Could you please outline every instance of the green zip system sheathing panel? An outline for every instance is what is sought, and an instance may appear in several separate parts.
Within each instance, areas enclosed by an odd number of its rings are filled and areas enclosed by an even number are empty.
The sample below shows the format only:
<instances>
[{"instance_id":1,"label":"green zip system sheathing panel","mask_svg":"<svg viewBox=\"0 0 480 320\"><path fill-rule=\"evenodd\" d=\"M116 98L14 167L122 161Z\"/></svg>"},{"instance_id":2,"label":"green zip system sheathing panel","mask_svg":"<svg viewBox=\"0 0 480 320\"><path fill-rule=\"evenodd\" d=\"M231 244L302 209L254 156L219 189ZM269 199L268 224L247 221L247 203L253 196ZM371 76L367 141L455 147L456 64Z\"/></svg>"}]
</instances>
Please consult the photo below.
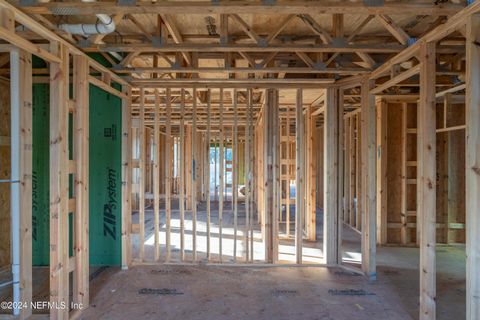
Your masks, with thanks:
<instances>
[{"instance_id":1,"label":"green zip system sheathing panel","mask_svg":"<svg viewBox=\"0 0 480 320\"><path fill-rule=\"evenodd\" d=\"M89 177L90 181L90 223L89 227L90 243L90 265L120 265L121 261L121 156L121 100L97 87L90 85L90 137L89 141L90 165ZM32 197L33 251L33 265L49 265L49 114L49 84L34 84L33 89L33 193ZM72 243L73 227L72 229L73 215L69 214L70 243ZM69 141L72 142L72 131L69 129ZM73 185L72 177L70 177L70 186ZM70 244L70 255L73 248Z\"/></svg>"},{"instance_id":2,"label":"green zip system sheathing panel","mask_svg":"<svg viewBox=\"0 0 480 320\"><path fill-rule=\"evenodd\" d=\"M49 265L49 86L46 84L34 84L32 93L33 99L33 108L32 125L33 129L32 164L32 239L33 265Z\"/></svg>"},{"instance_id":3,"label":"green zip system sheathing panel","mask_svg":"<svg viewBox=\"0 0 480 320\"><path fill-rule=\"evenodd\" d=\"M120 265L121 261L121 125L122 121L121 106L121 99L91 85L90 90L90 115L89 119L90 127L90 148L89 153L90 169L89 173L90 189L89 195L90 199L90 265Z\"/></svg>"}]
</instances>

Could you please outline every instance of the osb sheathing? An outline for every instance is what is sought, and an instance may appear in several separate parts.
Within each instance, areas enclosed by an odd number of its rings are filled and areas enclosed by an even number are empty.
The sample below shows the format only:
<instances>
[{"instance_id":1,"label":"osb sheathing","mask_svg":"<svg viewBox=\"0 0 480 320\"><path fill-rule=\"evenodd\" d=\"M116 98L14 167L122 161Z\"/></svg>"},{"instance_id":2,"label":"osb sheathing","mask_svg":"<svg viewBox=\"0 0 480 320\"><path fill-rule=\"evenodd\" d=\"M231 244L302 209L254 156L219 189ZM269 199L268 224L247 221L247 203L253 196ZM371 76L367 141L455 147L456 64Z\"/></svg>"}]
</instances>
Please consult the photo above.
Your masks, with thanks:
<instances>
[{"instance_id":1,"label":"osb sheathing","mask_svg":"<svg viewBox=\"0 0 480 320\"><path fill-rule=\"evenodd\" d=\"M0 183L0 267L10 264L10 188L10 184L6 183ZM0 79L0 134L1 138L10 136L10 84ZM0 142L0 179L10 179L10 146Z\"/></svg>"}]
</instances>

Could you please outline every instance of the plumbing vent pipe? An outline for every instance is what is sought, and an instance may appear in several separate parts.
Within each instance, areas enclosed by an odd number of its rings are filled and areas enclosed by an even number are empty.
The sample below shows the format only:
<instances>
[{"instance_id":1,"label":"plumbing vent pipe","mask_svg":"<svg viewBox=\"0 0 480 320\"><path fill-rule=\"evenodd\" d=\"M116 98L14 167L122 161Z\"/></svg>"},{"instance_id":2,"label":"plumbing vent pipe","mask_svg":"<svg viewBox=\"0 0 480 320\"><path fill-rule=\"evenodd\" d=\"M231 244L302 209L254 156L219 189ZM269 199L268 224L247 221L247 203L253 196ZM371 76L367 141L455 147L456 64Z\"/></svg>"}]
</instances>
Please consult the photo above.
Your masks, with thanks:
<instances>
[{"instance_id":1,"label":"plumbing vent pipe","mask_svg":"<svg viewBox=\"0 0 480 320\"><path fill-rule=\"evenodd\" d=\"M115 21L114 23L113 18L108 15L104 14L97 14L96 16L98 20L95 24L59 24L58 28L72 34L78 35L87 36L98 34L108 34L113 32L116 28ZM82 2L95 2L95 0L82 0ZM49 0L42 0L45 2L49 2Z\"/></svg>"},{"instance_id":2,"label":"plumbing vent pipe","mask_svg":"<svg viewBox=\"0 0 480 320\"><path fill-rule=\"evenodd\" d=\"M107 15L103 14L97 14L98 21L94 24L60 24L59 29L75 35L89 36L99 34L107 34L111 33L115 30L116 26L113 18Z\"/></svg>"}]
</instances>

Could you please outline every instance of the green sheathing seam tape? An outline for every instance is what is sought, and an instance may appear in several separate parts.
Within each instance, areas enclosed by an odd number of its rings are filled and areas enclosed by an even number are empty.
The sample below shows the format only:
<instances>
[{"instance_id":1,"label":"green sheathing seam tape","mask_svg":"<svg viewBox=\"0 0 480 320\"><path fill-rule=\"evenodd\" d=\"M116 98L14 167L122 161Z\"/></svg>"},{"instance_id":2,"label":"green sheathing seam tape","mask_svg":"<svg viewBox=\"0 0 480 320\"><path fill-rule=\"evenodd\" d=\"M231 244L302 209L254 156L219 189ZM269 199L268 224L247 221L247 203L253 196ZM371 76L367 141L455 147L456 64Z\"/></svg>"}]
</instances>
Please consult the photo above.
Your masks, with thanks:
<instances>
[{"instance_id":1,"label":"green sheathing seam tape","mask_svg":"<svg viewBox=\"0 0 480 320\"><path fill-rule=\"evenodd\" d=\"M90 241L90 264L95 266L104 265L120 265L121 261L121 116L121 99L110 94L94 86L90 86L90 110L89 169L90 189L89 193L90 219L89 229ZM49 264L49 84L33 84L33 159L32 167L33 175L32 198L32 232L33 266L44 266ZM72 255L73 227L73 215L69 213L70 247L70 255ZM69 141L72 142L72 130L69 130ZM73 177L69 177L69 185L73 186ZM69 119L71 129L72 120Z\"/></svg>"}]
</instances>

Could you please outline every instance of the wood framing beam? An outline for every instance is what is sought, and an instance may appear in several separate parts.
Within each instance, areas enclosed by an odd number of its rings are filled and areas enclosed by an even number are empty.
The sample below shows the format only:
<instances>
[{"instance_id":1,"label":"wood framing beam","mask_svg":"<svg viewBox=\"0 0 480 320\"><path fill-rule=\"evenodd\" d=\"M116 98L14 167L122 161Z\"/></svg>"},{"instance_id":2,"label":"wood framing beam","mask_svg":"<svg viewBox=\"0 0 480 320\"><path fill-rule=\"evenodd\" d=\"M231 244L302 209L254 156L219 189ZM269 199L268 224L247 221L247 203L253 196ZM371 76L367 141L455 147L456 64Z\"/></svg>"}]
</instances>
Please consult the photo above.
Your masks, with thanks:
<instances>
[{"instance_id":1,"label":"wood framing beam","mask_svg":"<svg viewBox=\"0 0 480 320\"><path fill-rule=\"evenodd\" d=\"M406 80L419 73L421 68L421 63L399 74L382 84L377 87L373 88L371 91L372 94L378 94L385 90L402 82Z\"/></svg>"},{"instance_id":2,"label":"wood framing beam","mask_svg":"<svg viewBox=\"0 0 480 320\"><path fill-rule=\"evenodd\" d=\"M374 71L373 71L370 78L375 79L384 74L390 71L392 66L394 65L408 60L417 54L421 46L426 42L433 42L441 40L453 32L464 26L469 16L480 11L480 1L476 0L447 20L447 22L430 31L424 36L406 49L396 55Z\"/></svg>"},{"instance_id":3,"label":"wood framing beam","mask_svg":"<svg viewBox=\"0 0 480 320\"><path fill-rule=\"evenodd\" d=\"M362 160L362 187L364 191L363 195L362 216L362 269L366 276L371 280L376 280L376 234L377 230L376 193L376 160L377 156L376 147L376 113L375 96L369 92L374 85L374 81L368 79L362 82L361 91L361 124L362 146L361 154Z\"/></svg>"},{"instance_id":4,"label":"wood framing beam","mask_svg":"<svg viewBox=\"0 0 480 320\"><path fill-rule=\"evenodd\" d=\"M480 201L479 197L480 189L480 94L479 90L480 78L480 52L478 44L480 41L480 16L477 14L471 16L467 22L466 35L467 39L466 70L466 144L466 254L466 319L471 320L480 319L480 277L478 271L480 268Z\"/></svg>"},{"instance_id":5,"label":"wood framing beam","mask_svg":"<svg viewBox=\"0 0 480 320\"><path fill-rule=\"evenodd\" d=\"M306 53L302 52L295 52L295 54L308 66L306 67L313 68L315 64L315 63ZM285 72L289 72L288 68Z\"/></svg>"},{"instance_id":6,"label":"wood framing beam","mask_svg":"<svg viewBox=\"0 0 480 320\"><path fill-rule=\"evenodd\" d=\"M374 67L376 64L375 60L367 53L363 52L357 52L356 54L361 58L367 68L374 68Z\"/></svg>"},{"instance_id":7,"label":"wood framing beam","mask_svg":"<svg viewBox=\"0 0 480 320\"><path fill-rule=\"evenodd\" d=\"M49 62L61 63L61 61L59 57L54 54L27 40L16 34L13 30L9 30L5 28L0 26L0 38L6 41L19 48L37 56Z\"/></svg>"},{"instance_id":8,"label":"wood framing beam","mask_svg":"<svg viewBox=\"0 0 480 320\"><path fill-rule=\"evenodd\" d=\"M87 58L83 56L73 56L74 80L73 84L75 103L75 111L73 115L74 125L74 136L73 145L76 168L74 183L75 210L74 217L74 248L75 266L73 286L73 302L86 307L89 305L89 195L89 84L88 80L89 68L89 64Z\"/></svg>"},{"instance_id":9,"label":"wood framing beam","mask_svg":"<svg viewBox=\"0 0 480 320\"><path fill-rule=\"evenodd\" d=\"M115 68L115 72L124 74L125 73L209 73L219 73L223 74L242 73L253 73L257 74L286 72L290 73L313 74L361 74L370 72L369 68L352 67L320 68L316 68L314 61L309 58L311 66L309 67L265 67L267 62L268 64L276 53L274 51L266 57L263 62L257 64L253 58L249 55L246 57L244 52L239 52L240 55L246 60L254 67L231 67L227 68L219 67L202 67L198 68L188 67L135 67ZM297 52L297 55L304 55L306 54L302 52Z\"/></svg>"},{"instance_id":10,"label":"wood framing beam","mask_svg":"<svg viewBox=\"0 0 480 320\"><path fill-rule=\"evenodd\" d=\"M142 35L146 37L149 41L151 41L153 40L153 36L152 35L138 19L137 21L137 18L130 14L126 14L127 18L141 31Z\"/></svg>"},{"instance_id":11,"label":"wood framing beam","mask_svg":"<svg viewBox=\"0 0 480 320\"><path fill-rule=\"evenodd\" d=\"M247 35L257 44L260 45L264 45L265 43L265 39L264 39L257 34L238 14L232 14L228 16L231 17L238 25L244 32Z\"/></svg>"},{"instance_id":12,"label":"wood framing beam","mask_svg":"<svg viewBox=\"0 0 480 320\"><path fill-rule=\"evenodd\" d=\"M298 16L312 31L318 35L324 44L328 44L332 42L332 38L329 33L320 26L311 15L307 14L299 14Z\"/></svg>"},{"instance_id":13,"label":"wood framing beam","mask_svg":"<svg viewBox=\"0 0 480 320\"><path fill-rule=\"evenodd\" d=\"M120 66L125 67L129 65L130 65L134 58L138 56L141 53L137 51L138 52L129 52L123 59L119 64Z\"/></svg>"},{"instance_id":14,"label":"wood framing beam","mask_svg":"<svg viewBox=\"0 0 480 320\"><path fill-rule=\"evenodd\" d=\"M311 1L296 0L292 1L278 0L273 5L260 1L244 1L223 1L217 4L210 1L186 1L182 2L166 1L158 1L154 3L144 3L135 6L119 4L115 1L107 1L99 3L84 3L80 2L64 3L50 2L21 7L28 13L41 14L57 14L61 12L67 12L72 15L93 15L98 13L111 14L125 13L136 14L153 14L157 13L168 14L177 14L181 12L185 14L284 14L333 14L337 13L352 14L406 14L429 15L453 15L465 6L458 4L451 4L435 5L431 3L406 3L402 1L386 2L381 6L370 6L362 2L348 3L348 4L329 0Z\"/></svg>"},{"instance_id":15,"label":"wood framing beam","mask_svg":"<svg viewBox=\"0 0 480 320\"><path fill-rule=\"evenodd\" d=\"M200 52L204 53L219 52L278 52L280 53L300 51L304 52L329 53L335 52L342 53L364 52L369 53L397 53L405 49L405 45L393 43L373 44L346 44L342 45L330 44L271 44L264 46L258 46L257 44L225 43L216 44L210 43L197 43L185 42L180 44L174 44L170 43L162 46L156 46L146 43L130 43L132 44L123 43L92 44L84 48L85 52L142 52L146 53L159 52L169 53L170 52Z\"/></svg>"},{"instance_id":16,"label":"wood framing beam","mask_svg":"<svg viewBox=\"0 0 480 320\"><path fill-rule=\"evenodd\" d=\"M272 79L268 78L264 79L232 79L208 78L210 79L200 78L196 79L170 79L172 80L157 79L147 80L137 79L131 81L131 85L147 88L178 88L185 87L208 88L289 88L296 87L299 88L324 88L334 83L335 80L331 78L321 79L307 79L303 78L297 79Z\"/></svg>"},{"instance_id":17,"label":"wood framing beam","mask_svg":"<svg viewBox=\"0 0 480 320\"><path fill-rule=\"evenodd\" d=\"M53 41L51 45L51 51L61 57L61 63L50 63L50 70L50 302L57 305L69 305L69 274L68 270L69 256L69 240L68 216L69 212L68 203L69 198L68 133L68 121L69 61L68 48ZM50 313L50 319L68 319L69 312L68 308L51 308Z\"/></svg>"},{"instance_id":18,"label":"wood framing beam","mask_svg":"<svg viewBox=\"0 0 480 320\"><path fill-rule=\"evenodd\" d=\"M295 18L295 14L289 14L277 27L267 38L266 41L267 44L270 44L283 30L292 19Z\"/></svg>"},{"instance_id":19,"label":"wood framing beam","mask_svg":"<svg viewBox=\"0 0 480 320\"><path fill-rule=\"evenodd\" d=\"M344 112L340 110L344 104L339 104L338 93L338 89L332 88L327 88L325 94L325 107L324 144L325 148L324 157L324 239L323 244L324 260L327 265L334 265L339 263L339 223L338 192L339 151L338 149L339 141L339 116Z\"/></svg>"},{"instance_id":20,"label":"wood framing beam","mask_svg":"<svg viewBox=\"0 0 480 320\"><path fill-rule=\"evenodd\" d=\"M387 15L386 15L381 14L376 16L377 20L403 45L407 45L410 38L408 34L400 27Z\"/></svg>"},{"instance_id":21,"label":"wood framing beam","mask_svg":"<svg viewBox=\"0 0 480 320\"><path fill-rule=\"evenodd\" d=\"M174 21L173 17L171 15L167 14L160 14L161 17L173 40L176 44L181 44L185 41L183 41L183 37L180 32ZM182 54L186 62L190 65L192 64L192 58L190 54L185 52Z\"/></svg>"},{"instance_id":22,"label":"wood framing beam","mask_svg":"<svg viewBox=\"0 0 480 320\"><path fill-rule=\"evenodd\" d=\"M420 78L420 97L418 110L417 175L417 202L418 214L421 218L419 222L420 235L420 320L436 319L436 259L435 255L436 241L436 120L435 77L436 58L435 51L435 42L428 42L421 45L420 58L421 63Z\"/></svg>"},{"instance_id":23,"label":"wood framing beam","mask_svg":"<svg viewBox=\"0 0 480 320\"><path fill-rule=\"evenodd\" d=\"M123 85L123 93L128 97L123 99L122 100L122 269L125 270L130 266L132 259L131 225L132 223L132 171L133 167L132 162L132 142L133 138L131 108L131 88Z\"/></svg>"},{"instance_id":24,"label":"wood framing beam","mask_svg":"<svg viewBox=\"0 0 480 320\"><path fill-rule=\"evenodd\" d=\"M89 76L88 79L89 82L94 85L102 89L107 92L120 98L123 99L127 98L127 96L122 92L112 87L108 84L103 81L92 76Z\"/></svg>"}]
</instances>

